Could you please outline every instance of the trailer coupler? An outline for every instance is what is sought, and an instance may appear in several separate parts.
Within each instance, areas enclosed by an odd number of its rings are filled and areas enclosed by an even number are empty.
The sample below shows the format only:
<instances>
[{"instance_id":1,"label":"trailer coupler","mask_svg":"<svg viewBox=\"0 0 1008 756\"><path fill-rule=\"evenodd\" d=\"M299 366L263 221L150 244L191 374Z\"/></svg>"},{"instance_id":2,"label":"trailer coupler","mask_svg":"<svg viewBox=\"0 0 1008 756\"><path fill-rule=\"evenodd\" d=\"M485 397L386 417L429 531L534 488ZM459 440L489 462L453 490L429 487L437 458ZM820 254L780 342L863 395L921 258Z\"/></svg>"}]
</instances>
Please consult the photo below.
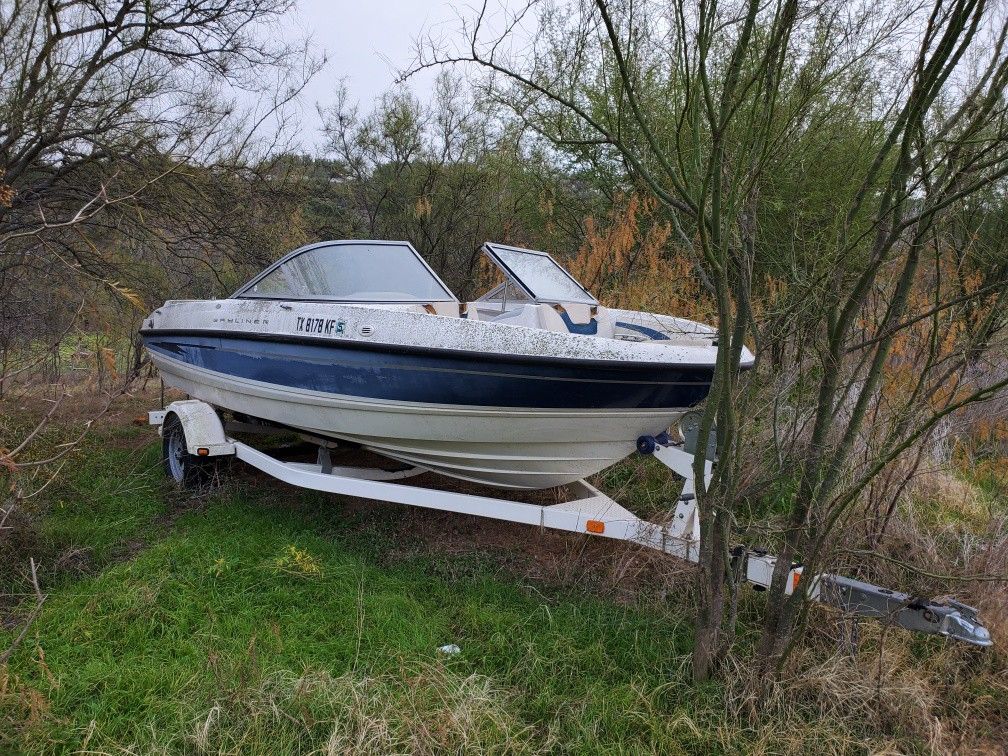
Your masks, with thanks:
<instances>
[{"instance_id":1,"label":"trailer coupler","mask_svg":"<svg viewBox=\"0 0 1008 756\"><path fill-rule=\"evenodd\" d=\"M818 577L816 600L855 615L875 618L884 623L891 623L914 632L941 635L978 646L986 647L993 645L990 633L979 621L977 609L950 598L945 602L933 602L914 597L908 594L880 587L848 577L824 574Z\"/></svg>"}]
</instances>

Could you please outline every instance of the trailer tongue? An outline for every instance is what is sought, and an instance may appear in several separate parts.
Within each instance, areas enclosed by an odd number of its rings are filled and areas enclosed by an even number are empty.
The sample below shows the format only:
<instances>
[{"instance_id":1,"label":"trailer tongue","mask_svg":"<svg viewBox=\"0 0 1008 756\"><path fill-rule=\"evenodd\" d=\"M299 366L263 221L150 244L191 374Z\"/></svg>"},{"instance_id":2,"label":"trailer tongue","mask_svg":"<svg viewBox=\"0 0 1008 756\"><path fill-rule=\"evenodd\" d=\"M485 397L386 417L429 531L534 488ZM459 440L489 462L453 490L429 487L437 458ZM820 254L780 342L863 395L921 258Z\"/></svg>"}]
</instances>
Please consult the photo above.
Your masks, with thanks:
<instances>
[{"instance_id":1,"label":"trailer tongue","mask_svg":"<svg viewBox=\"0 0 1008 756\"><path fill-rule=\"evenodd\" d=\"M692 469L695 451L689 433L685 444L677 445L665 436L640 438L637 451L652 455L685 481L670 523L657 524L641 519L583 479L567 486L574 499L546 506L417 486L397 482L428 471L418 467L389 471L377 468L337 467L331 463L328 440L301 436L319 445L317 463L285 462L231 437L228 432L276 432L276 428L255 423L224 424L212 406L199 400L175 401L165 409L149 412L150 424L159 426L164 440L166 470L178 483L192 483L208 462L220 457L235 457L267 474L292 485L313 490L441 510L632 542L691 562L699 559L700 528ZM801 588L810 599L853 615L873 618L915 632L940 635L979 646L991 646L991 635L979 620L976 609L954 600L943 602L929 601L846 577L824 573L805 577L801 564L791 564L785 589L788 595ZM740 547L732 553L742 579L758 589L768 589L778 559L762 551ZM703 469L708 482L713 464L707 456Z\"/></svg>"}]
</instances>

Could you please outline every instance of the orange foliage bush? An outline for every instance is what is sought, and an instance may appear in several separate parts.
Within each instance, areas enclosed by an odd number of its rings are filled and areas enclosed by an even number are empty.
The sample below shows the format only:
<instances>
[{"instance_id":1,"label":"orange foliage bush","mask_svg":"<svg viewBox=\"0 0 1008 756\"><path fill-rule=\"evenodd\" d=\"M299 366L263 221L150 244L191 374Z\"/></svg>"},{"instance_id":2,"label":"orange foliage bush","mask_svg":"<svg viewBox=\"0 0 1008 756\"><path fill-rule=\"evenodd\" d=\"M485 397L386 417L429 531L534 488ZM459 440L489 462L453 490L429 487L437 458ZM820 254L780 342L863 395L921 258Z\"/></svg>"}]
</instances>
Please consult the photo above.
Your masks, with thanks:
<instances>
[{"instance_id":1,"label":"orange foliage bush","mask_svg":"<svg viewBox=\"0 0 1008 756\"><path fill-rule=\"evenodd\" d=\"M691 252L669 244L671 229L669 222L659 217L656 199L634 194L617 201L602 223L591 217L586 218L584 240L575 257L567 262L571 273L608 306L674 315L711 323L716 315L713 301L703 288L694 268Z\"/></svg>"},{"instance_id":2,"label":"orange foliage bush","mask_svg":"<svg viewBox=\"0 0 1008 756\"><path fill-rule=\"evenodd\" d=\"M933 251L935 258L931 264L922 266L913 284L906 320L918 319L895 335L889 358L884 368L882 394L889 404L898 406L905 402L919 403L922 408L935 412L962 400L976 391L975 376L967 369L943 370L943 364L954 364L959 355L970 348L976 326L990 315L993 301L982 297L983 277L979 270L970 270L964 265L962 251L944 249L939 245ZM970 457L982 449L988 452L1003 449L1008 442L1008 416L1000 415L983 405L958 410L953 416L956 421L958 452L967 452ZM872 338L878 330L870 324L881 317L887 304L887 291L866 313L865 338ZM932 314L938 303L962 300L962 305L943 308Z\"/></svg>"}]
</instances>

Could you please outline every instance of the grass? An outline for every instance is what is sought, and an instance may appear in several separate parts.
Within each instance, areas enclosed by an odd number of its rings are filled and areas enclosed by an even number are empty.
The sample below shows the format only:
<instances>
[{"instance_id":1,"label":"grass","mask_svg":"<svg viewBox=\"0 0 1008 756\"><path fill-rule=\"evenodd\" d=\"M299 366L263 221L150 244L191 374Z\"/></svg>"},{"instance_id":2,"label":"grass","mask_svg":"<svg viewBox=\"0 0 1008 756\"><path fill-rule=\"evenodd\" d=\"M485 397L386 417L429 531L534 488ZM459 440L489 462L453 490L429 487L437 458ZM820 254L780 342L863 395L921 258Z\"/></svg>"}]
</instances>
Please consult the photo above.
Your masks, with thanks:
<instances>
[{"instance_id":1,"label":"grass","mask_svg":"<svg viewBox=\"0 0 1008 756\"><path fill-rule=\"evenodd\" d=\"M645 592L634 601L617 601L591 581L542 582L506 565L533 558L518 544L509 559L477 546L454 555L438 549L452 519L390 505L362 507L335 497L290 489L237 468L221 488L197 498L181 495L163 480L150 428L106 427L95 432L88 449L50 490L42 523L48 599L38 620L7 666L0 666L0 752L61 753L246 753L531 752L610 753L832 752L883 747L895 737L903 749L923 748L927 736L882 720L851 732L851 719L823 709L822 699L803 693L802 704L774 721L741 716L732 707L734 692L723 683L690 684L688 661L693 638L686 605ZM646 503L666 494L648 474L640 494ZM861 680L871 660L835 661ZM564 554L583 546L583 537L556 537ZM894 708L917 695L901 677ZM1004 689L980 685L973 697L989 701ZM532 547L540 537L535 529L520 529L517 537ZM462 652L448 657L437 649L454 642ZM14 637L11 630L0 630L0 649ZM634 485L617 469L615 484ZM868 685L865 707L878 706Z\"/></svg>"},{"instance_id":2,"label":"grass","mask_svg":"<svg viewBox=\"0 0 1008 756\"><path fill-rule=\"evenodd\" d=\"M549 597L503 578L477 559L463 580L444 579L432 559L414 556L383 564L384 532L343 517L338 500L288 489L278 503L276 486L241 480L197 501L184 501L161 480L156 443L135 452L110 444L87 455L54 493L43 531L54 553L87 551L93 575L55 575L45 610L8 671L6 704L35 698L45 705L5 746L56 752L94 746L94 739L141 751L163 747L213 752L241 743L298 752L306 746L320 747L331 734L322 727L292 727L286 719L250 722L241 712L267 699L292 710L307 705L312 721L336 720L351 700L367 700L384 733L372 745L403 747L413 737L419 751L472 743L536 751L563 742L570 751L649 748L676 710L694 714L717 710L718 689L689 689L675 667L691 646L689 625L668 616L560 591ZM427 714L389 702L418 696L452 708L462 708L464 722L442 723L425 736L416 735L404 722ZM459 656L445 658L436 648L452 642L463 647ZM688 729L684 748L704 748L704 738ZM657 708L642 721L640 702ZM677 688L691 703L685 707L673 693ZM195 724L211 720L204 736Z\"/></svg>"}]
</instances>

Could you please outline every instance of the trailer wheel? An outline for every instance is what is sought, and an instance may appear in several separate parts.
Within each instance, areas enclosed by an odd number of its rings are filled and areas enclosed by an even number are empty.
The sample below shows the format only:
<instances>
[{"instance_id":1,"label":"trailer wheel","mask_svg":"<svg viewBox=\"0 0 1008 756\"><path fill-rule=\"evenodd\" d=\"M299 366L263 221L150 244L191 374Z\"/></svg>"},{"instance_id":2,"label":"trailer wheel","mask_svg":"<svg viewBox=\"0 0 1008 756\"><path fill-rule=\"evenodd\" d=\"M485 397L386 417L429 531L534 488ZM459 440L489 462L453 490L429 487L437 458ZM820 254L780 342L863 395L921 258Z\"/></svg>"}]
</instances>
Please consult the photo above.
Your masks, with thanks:
<instances>
[{"instance_id":1,"label":"trailer wheel","mask_svg":"<svg viewBox=\"0 0 1008 756\"><path fill-rule=\"evenodd\" d=\"M165 473L180 487L197 490L206 488L213 479L216 467L216 459L209 457L199 457L188 453L185 431L179 418L171 413L165 420L162 429L162 456Z\"/></svg>"}]
</instances>

